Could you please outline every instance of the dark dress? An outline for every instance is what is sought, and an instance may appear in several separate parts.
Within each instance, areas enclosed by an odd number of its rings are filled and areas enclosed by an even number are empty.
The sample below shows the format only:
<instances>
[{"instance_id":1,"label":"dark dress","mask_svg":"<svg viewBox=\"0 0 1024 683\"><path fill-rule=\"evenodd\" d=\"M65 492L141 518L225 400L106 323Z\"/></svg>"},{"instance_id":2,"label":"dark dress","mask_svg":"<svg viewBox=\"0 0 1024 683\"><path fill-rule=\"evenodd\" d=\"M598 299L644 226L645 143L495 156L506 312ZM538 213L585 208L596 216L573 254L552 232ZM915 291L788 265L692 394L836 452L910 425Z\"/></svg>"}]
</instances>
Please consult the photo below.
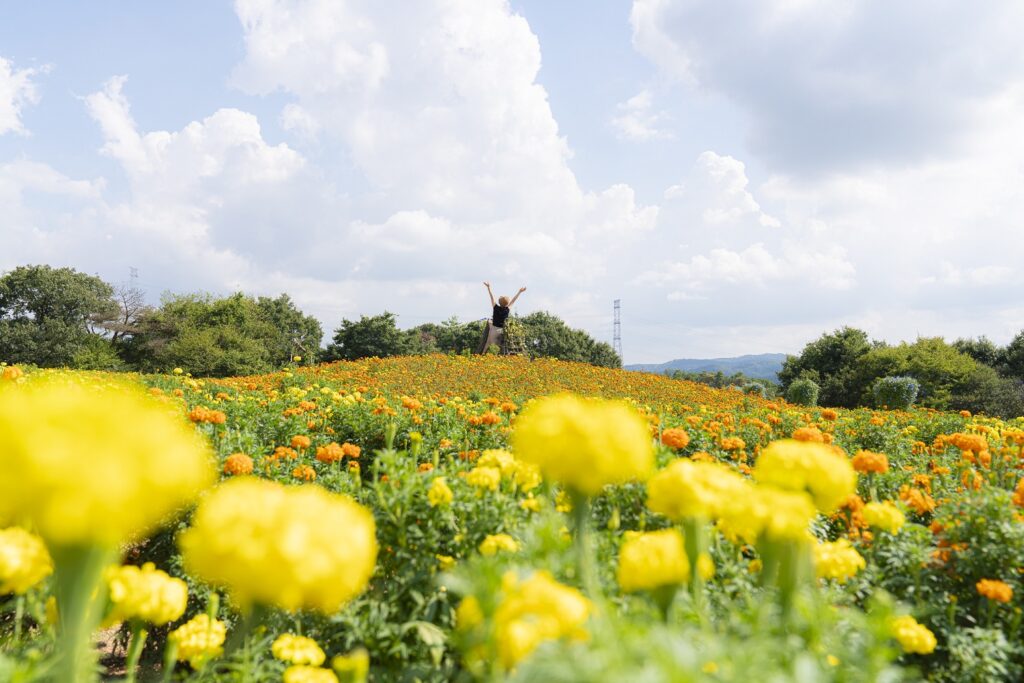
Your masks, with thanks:
<instances>
[{"instance_id":1,"label":"dark dress","mask_svg":"<svg viewBox=\"0 0 1024 683\"><path fill-rule=\"evenodd\" d=\"M507 306L502 306L495 304L493 309L492 324L497 327L503 328L510 313L510 308Z\"/></svg>"}]
</instances>

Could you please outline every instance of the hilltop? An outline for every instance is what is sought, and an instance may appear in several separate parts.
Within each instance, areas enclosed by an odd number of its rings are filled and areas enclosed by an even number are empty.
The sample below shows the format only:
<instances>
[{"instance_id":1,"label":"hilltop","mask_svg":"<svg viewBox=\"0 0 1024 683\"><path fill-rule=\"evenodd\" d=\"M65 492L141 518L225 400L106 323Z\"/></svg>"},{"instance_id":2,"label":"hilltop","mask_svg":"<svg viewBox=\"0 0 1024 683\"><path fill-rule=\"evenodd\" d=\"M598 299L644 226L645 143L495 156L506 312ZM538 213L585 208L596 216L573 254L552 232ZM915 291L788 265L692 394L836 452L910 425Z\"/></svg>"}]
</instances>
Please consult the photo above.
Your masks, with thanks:
<instances>
[{"instance_id":1,"label":"hilltop","mask_svg":"<svg viewBox=\"0 0 1024 683\"><path fill-rule=\"evenodd\" d=\"M624 366L626 370L648 372L661 374L666 371L679 370L686 372L721 372L727 376L739 372L749 377L775 381L787 354L775 353L766 353L708 359L677 359L658 364L633 364Z\"/></svg>"}]
</instances>

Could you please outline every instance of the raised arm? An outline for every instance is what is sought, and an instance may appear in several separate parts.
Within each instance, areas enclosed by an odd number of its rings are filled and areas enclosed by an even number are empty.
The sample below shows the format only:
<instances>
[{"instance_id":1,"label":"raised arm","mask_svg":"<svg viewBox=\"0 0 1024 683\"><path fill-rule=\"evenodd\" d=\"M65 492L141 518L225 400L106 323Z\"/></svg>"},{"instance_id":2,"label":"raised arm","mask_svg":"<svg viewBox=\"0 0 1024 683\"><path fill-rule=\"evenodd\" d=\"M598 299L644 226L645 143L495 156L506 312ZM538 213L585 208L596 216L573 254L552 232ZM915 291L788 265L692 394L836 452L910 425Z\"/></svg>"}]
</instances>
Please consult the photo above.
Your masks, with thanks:
<instances>
[{"instance_id":1,"label":"raised arm","mask_svg":"<svg viewBox=\"0 0 1024 683\"><path fill-rule=\"evenodd\" d=\"M526 291L526 287L521 287L509 303L509 307L511 307L516 301L522 293Z\"/></svg>"},{"instance_id":2,"label":"raised arm","mask_svg":"<svg viewBox=\"0 0 1024 683\"><path fill-rule=\"evenodd\" d=\"M490 282L484 282L484 284L487 289L490 300L493 308L496 304L493 294L491 290Z\"/></svg>"}]
</instances>

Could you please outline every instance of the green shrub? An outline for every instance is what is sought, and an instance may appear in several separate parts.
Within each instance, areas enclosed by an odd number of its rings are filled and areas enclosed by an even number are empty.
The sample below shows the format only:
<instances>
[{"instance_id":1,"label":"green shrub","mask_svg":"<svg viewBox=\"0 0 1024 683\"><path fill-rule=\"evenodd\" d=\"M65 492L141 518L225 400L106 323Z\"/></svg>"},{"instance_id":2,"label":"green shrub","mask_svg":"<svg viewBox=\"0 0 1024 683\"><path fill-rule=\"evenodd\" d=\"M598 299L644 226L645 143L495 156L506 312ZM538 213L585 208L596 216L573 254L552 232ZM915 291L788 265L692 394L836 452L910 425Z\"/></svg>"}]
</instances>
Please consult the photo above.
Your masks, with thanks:
<instances>
[{"instance_id":1,"label":"green shrub","mask_svg":"<svg viewBox=\"0 0 1024 683\"><path fill-rule=\"evenodd\" d=\"M791 403L809 407L813 407L817 405L818 397L820 388L818 384L809 379L797 379L791 383L786 393L786 400Z\"/></svg>"},{"instance_id":2,"label":"green shrub","mask_svg":"<svg viewBox=\"0 0 1024 683\"><path fill-rule=\"evenodd\" d=\"M913 406L920 389L920 384L915 378L904 376L887 376L877 380L873 387L873 396L876 407L883 407L891 409L909 410Z\"/></svg>"},{"instance_id":3,"label":"green shrub","mask_svg":"<svg viewBox=\"0 0 1024 683\"><path fill-rule=\"evenodd\" d=\"M768 398L768 392L766 387L762 384L758 382L748 382L741 387L745 394L756 394L763 398Z\"/></svg>"}]
</instances>

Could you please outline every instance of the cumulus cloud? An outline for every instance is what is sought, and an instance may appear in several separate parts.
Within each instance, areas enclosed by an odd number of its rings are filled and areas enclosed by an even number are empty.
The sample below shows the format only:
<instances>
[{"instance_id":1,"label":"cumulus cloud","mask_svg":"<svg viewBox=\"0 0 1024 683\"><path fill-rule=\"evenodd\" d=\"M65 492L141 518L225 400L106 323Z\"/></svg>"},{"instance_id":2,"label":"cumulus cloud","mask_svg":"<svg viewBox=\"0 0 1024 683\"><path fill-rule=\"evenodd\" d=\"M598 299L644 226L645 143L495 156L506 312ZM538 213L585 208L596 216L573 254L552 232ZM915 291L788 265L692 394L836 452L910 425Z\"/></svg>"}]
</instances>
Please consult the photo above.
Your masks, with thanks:
<instances>
[{"instance_id":1,"label":"cumulus cloud","mask_svg":"<svg viewBox=\"0 0 1024 683\"><path fill-rule=\"evenodd\" d=\"M958 146L967 132L985 124L978 111L1024 77L1024 53L1019 48L1024 6L1013 0L1000 0L976 6L953 2L917 3L866 2L769 0L762 2L679 0L634 0L631 13L634 46L667 74L703 92L722 94L747 115L751 149L781 170L805 173L891 162L914 162Z\"/></svg>"},{"instance_id":2,"label":"cumulus cloud","mask_svg":"<svg viewBox=\"0 0 1024 683\"><path fill-rule=\"evenodd\" d=\"M632 141L643 141L674 139L675 135L669 130L663 127L669 118L666 111L653 111L653 96L649 89L645 89L617 106L617 115L612 118L612 124L620 138Z\"/></svg>"},{"instance_id":3,"label":"cumulus cloud","mask_svg":"<svg viewBox=\"0 0 1024 683\"><path fill-rule=\"evenodd\" d=\"M0 135L10 132L23 134L28 133L21 120L22 109L27 106L38 103L39 99L38 89L32 79L40 70L29 68L16 69L12 62L0 56Z\"/></svg>"}]
</instances>

